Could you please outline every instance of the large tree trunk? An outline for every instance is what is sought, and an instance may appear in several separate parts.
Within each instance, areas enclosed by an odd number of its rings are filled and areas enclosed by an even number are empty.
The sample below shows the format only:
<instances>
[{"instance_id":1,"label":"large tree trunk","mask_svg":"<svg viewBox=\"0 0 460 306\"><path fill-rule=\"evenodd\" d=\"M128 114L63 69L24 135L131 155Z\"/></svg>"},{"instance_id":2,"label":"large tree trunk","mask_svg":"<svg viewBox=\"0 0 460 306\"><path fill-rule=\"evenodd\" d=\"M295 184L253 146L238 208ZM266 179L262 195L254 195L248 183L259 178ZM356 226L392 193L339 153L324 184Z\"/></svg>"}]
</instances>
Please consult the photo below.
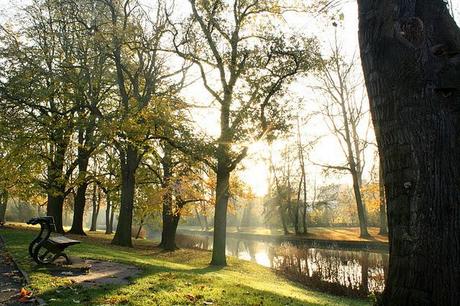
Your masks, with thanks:
<instances>
[{"instance_id":1,"label":"large tree trunk","mask_svg":"<svg viewBox=\"0 0 460 306\"><path fill-rule=\"evenodd\" d=\"M110 191L107 190L106 195L106 208L105 212L106 228L105 234L110 234L112 233L111 216L110 211L111 213L111 206Z\"/></svg>"},{"instance_id":2,"label":"large tree trunk","mask_svg":"<svg viewBox=\"0 0 460 306\"><path fill-rule=\"evenodd\" d=\"M60 233L64 233L62 218L63 207L64 201L64 192L62 189L61 192L57 193L58 194L50 193L48 194L47 211L47 216L52 216L54 219L55 224L56 232Z\"/></svg>"},{"instance_id":3,"label":"large tree trunk","mask_svg":"<svg viewBox=\"0 0 460 306\"><path fill-rule=\"evenodd\" d=\"M79 182L74 202L74 211L71 229L70 229L69 233L80 235L86 235L83 229L84 213L86 202L86 193L88 185L87 178L87 172L90 156L90 150L84 146L85 137L84 129L80 126L78 138L79 142L77 157L78 159L78 176L77 181ZM86 133L87 137L92 137L92 129L89 126ZM91 126L95 126L93 122ZM91 134L88 134L89 131Z\"/></svg>"},{"instance_id":4,"label":"large tree trunk","mask_svg":"<svg viewBox=\"0 0 460 306\"><path fill-rule=\"evenodd\" d=\"M162 235L160 243L158 246L166 250L176 250L175 239L175 229L173 234L171 233L173 228L174 217L173 204L172 194L169 189L163 196L162 219Z\"/></svg>"},{"instance_id":5,"label":"large tree trunk","mask_svg":"<svg viewBox=\"0 0 460 306\"><path fill-rule=\"evenodd\" d=\"M8 191L4 190L1 190L0 193L0 224L4 224L6 222L5 218L8 201Z\"/></svg>"},{"instance_id":6,"label":"large tree trunk","mask_svg":"<svg viewBox=\"0 0 460 306\"><path fill-rule=\"evenodd\" d=\"M385 291L380 301L381 305L460 305L460 185L460 123L459 119L460 101L460 30L450 15L443 0L410 1L406 0L359 0L360 31L359 31L361 54L370 103L380 154L382 158L387 205L390 251L389 268Z\"/></svg>"},{"instance_id":7,"label":"large tree trunk","mask_svg":"<svg viewBox=\"0 0 460 306\"><path fill-rule=\"evenodd\" d=\"M362 238L366 238L370 237L370 236L367 229L367 216L362 198L362 194L361 194L359 178L357 174L357 173L352 171L353 185L353 190L354 192L358 215L359 220L360 232L360 237Z\"/></svg>"},{"instance_id":8,"label":"large tree trunk","mask_svg":"<svg viewBox=\"0 0 460 306\"><path fill-rule=\"evenodd\" d=\"M62 156L58 157L54 163L48 166L48 180L47 203L47 216L53 216L55 224L56 232L60 233L64 233L62 218L63 206L65 198L65 184L63 180L63 152Z\"/></svg>"},{"instance_id":9,"label":"large tree trunk","mask_svg":"<svg viewBox=\"0 0 460 306\"><path fill-rule=\"evenodd\" d=\"M162 166L163 170L163 179L162 188L166 190L166 191L163 197L162 218L162 237L159 246L165 250L172 251L176 250L177 248L175 241L176 231L179 218L179 211L176 212L173 206L174 205L173 198L172 190L170 185L171 181L172 173L172 149L170 145L166 143L164 147L164 156L161 161Z\"/></svg>"},{"instance_id":10,"label":"large tree trunk","mask_svg":"<svg viewBox=\"0 0 460 306\"><path fill-rule=\"evenodd\" d=\"M227 209L229 197L229 188L230 172L226 161L226 157L220 157L218 160L216 194L216 201L214 222L213 248L211 265L222 266L226 266L226 257L225 253L226 247L226 237Z\"/></svg>"},{"instance_id":11,"label":"large tree trunk","mask_svg":"<svg viewBox=\"0 0 460 306\"><path fill-rule=\"evenodd\" d=\"M84 213L85 206L86 202L86 191L88 186L88 182L83 182L78 186L74 202L74 212L73 217L72 226L68 233L79 235L86 235L83 229Z\"/></svg>"},{"instance_id":12,"label":"large tree trunk","mask_svg":"<svg viewBox=\"0 0 460 306\"><path fill-rule=\"evenodd\" d=\"M66 194L66 187L70 174L71 173L65 173L64 169L66 152L70 141L70 132L59 128L56 128L51 134L52 143L50 144L51 150L52 160L50 160L47 166L47 215L54 217L56 231L63 234L64 232L62 218L63 206Z\"/></svg>"},{"instance_id":13,"label":"large tree trunk","mask_svg":"<svg viewBox=\"0 0 460 306\"><path fill-rule=\"evenodd\" d=\"M128 145L125 153L120 151L121 161L121 194L120 209L116 233L112 241L112 244L132 247L132 226L133 208L135 189L135 175L139 162L136 149L133 145Z\"/></svg>"},{"instance_id":14,"label":"large tree trunk","mask_svg":"<svg viewBox=\"0 0 460 306\"><path fill-rule=\"evenodd\" d=\"M379 234L382 235L387 235L388 233L387 222L387 218L386 205L384 188L383 175L382 166L380 163L379 170L379 209L380 227Z\"/></svg>"},{"instance_id":15,"label":"large tree trunk","mask_svg":"<svg viewBox=\"0 0 460 306\"><path fill-rule=\"evenodd\" d=\"M97 231L97 221L100 209L101 199L100 189L97 186L97 184L94 184L93 190L92 205L93 203L92 216L90 230L91 231Z\"/></svg>"},{"instance_id":16,"label":"large tree trunk","mask_svg":"<svg viewBox=\"0 0 460 306\"><path fill-rule=\"evenodd\" d=\"M366 297L369 293L369 252L364 251L362 252L361 253L361 259L359 263L360 263L361 267L361 279L360 290Z\"/></svg>"},{"instance_id":17,"label":"large tree trunk","mask_svg":"<svg viewBox=\"0 0 460 306\"><path fill-rule=\"evenodd\" d=\"M115 211L116 207L115 208L114 202L112 202L110 216L110 221L109 225L108 230L107 229L108 234L112 234L113 232L113 228L115 215Z\"/></svg>"},{"instance_id":18,"label":"large tree trunk","mask_svg":"<svg viewBox=\"0 0 460 306\"><path fill-rule=\"evenodd\" d=\"M177 228L180 218L180 213L173 214L165 213L167 214L163 214L163 223L162 238L161 242L159 246L165 250L169 251L173 251L177 249L177 246L175 240L176 236Z\"/></svg>"}]
</instances>

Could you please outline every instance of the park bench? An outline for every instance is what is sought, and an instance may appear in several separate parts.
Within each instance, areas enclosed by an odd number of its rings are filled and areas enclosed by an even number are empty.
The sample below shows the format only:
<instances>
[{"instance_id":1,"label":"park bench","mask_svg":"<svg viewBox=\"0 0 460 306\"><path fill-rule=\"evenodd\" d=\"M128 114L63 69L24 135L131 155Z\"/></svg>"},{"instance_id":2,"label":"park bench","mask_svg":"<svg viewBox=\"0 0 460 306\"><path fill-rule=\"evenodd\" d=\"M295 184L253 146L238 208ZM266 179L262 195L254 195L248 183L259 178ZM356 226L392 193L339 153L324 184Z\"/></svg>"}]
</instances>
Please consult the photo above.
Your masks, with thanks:
<instances>
[{"instance_id":1,"label":"park bench","mask_svg":"<svg viewBox=\"0 0 460 306\"><path fill-rule=\"evenodd\" d=\"M49 216L45 217L39 217L30 219L27 223L33 225L40 224L41 229L39 235L29 244L29 253L33 260L39 264L46 264L51 263L60 257L64 257L67 264L73 264L69 258L63 251L68 247L80 243L80 241L67 238L61 235L53 234L52 236L53 231L56 232L56 229L53 217Z\"/></svg>"}]
</instances>

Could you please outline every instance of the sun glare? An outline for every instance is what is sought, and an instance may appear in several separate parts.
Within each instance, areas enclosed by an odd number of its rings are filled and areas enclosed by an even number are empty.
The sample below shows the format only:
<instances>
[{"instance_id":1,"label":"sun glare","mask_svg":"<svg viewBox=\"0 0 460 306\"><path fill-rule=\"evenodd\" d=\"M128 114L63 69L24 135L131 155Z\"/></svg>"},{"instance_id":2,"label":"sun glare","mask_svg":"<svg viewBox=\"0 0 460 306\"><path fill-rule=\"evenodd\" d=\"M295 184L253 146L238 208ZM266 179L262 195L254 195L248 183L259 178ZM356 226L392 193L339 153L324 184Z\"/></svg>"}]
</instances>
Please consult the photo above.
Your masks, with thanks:
<instances>
[{"instance_id":1,"label":"sun glare","mask_svg":"<svg viewBox=\"0 0 460 306\"><path fill-rule=\"evenodd\" d=\"M238 174L242 181L243 181L250 186L253 192L257 197L261 197L266 195L268 190L268 181L269 175L268 170L265 159L266 159L266 154L268 151L268 147L266 143L260 142L256 142L256 143L249 145L248 158L244 160L242 164L244 168Z\"/></svg>"}]
</instances>

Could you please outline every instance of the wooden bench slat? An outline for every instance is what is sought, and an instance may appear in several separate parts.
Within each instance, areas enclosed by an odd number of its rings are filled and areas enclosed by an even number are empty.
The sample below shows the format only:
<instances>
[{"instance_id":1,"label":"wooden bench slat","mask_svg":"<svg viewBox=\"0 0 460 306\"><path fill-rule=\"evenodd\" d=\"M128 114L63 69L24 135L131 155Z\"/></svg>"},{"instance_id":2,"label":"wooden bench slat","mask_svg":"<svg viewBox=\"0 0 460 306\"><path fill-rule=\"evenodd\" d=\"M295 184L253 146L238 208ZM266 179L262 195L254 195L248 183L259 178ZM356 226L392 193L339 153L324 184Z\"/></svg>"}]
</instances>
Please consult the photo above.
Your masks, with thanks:
<instances>
[{"instance_id":1,"label":"wooden bench slat","mask_svg":"<svg viewBox=\"0 0 460 306\"><path fill-rule=\"evenodd\" d=\"M80 243L80 241L67 238L68 237L60 236L53 236L55 237L50 237L49 240L55 243L60 244L66 245L69 244L76 244Z\"/></svg>"}]
</instances>

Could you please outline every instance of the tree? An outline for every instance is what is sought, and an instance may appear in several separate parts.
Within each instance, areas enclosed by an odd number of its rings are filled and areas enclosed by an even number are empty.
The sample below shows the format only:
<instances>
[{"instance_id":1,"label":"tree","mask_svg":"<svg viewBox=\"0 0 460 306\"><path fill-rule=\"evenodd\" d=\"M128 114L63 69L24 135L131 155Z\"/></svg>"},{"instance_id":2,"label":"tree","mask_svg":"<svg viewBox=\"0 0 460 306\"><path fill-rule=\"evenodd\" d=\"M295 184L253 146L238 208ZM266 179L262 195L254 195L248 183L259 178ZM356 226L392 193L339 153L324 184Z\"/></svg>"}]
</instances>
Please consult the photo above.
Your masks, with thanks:
<instances>
[{"instance_id":1,"label":"tree","mask_svg":"<svg viewBox=\"0 0 460 306\"><path fill-rule=\"evenodd\" d=\"M360 237L365 238L370 236L367 230L367 214L365 204L363 200L361 192L362 182L362 176L365 164L364 153L368 143L366 137L368 135L363 136L360 130L362 123L366 121L366 115L367 111L364 107L364 97L357 97L357 91L363 82L356 80L356 72L357 62L354 57L348 62L344 57L336 35L332 49L332 53L329 60L324 66L318 77L320 84L315 88L324 95L322 112L328 123L329 128L338 141L346 160L345 165L336 166L326 165L326 168L349 172L352 177L353 183L353 188L359 221L360 231Z\"/></svg>"},{"instance_id":2,"label":"tree","mask_svg":"<svg viewBox=\"0 0 460 306\"><path fill-rule=\"evenodd\" d=\"M137 188L138 190L136 197L134 211L134 220L137 221L138 227L135 237L137 239L139 239L143 227L151 222L160 210L163 196L164 192L158 184L150 184L139 184Z\"/></svg>"},{"instance_id":3,"label":"tree","mask_svg":"<svg viewBox=\"0 0 460 306\"><path fill-rule=\"evenodd\" d=\"M159 177L163 188L162 231L162 237L159 246L166 250L171 251L177 249L175 240L177 228L181 215L183 214L187 204L192 204L207 201L202 182L204 179L200 164L171 146L167 141L163 146L163 156L161 157L162 173L162 177Z\"/></svg>"},{"instance_id":4,"label":"tree","mask_svg":"<svg viewBox=\"0 0 460 306\"><path fill-rule=\"evenodd\" d=\"M182 24L182 32L178 30L176 25L171 22L174 27L172 31L176 53L195 64L199 71L204 87L218 104L220 121L220 135L215 143L213 157L215 164L212 168L217 174L213 253L211 264L221 266L226 264L225 252L227 211L229 196L230 175L245 157L247 153L247 144L263 138L269 134L284 127L285 112L281 111L282 105L276 102L285 88L297 75L314 68L318 61L318 53L315 41L309 38L294 36L288 37L271 27L254 27L253 23L259 21L268 15L274 16L281 12L277 1L201 1L190 0L192 12L190 18ZM217 82L211 82L207 69L217 72Z\"/></svg>"},{"instance_id":5,"label":"tree","mask_svg":"<svg viewBox=\"0 0 460 306\"><path fill-rule=\"evenodd\" d=\"M102 196L101 191L97 184L95 183L93 184L92 197L92 211L91 222L90 231L97 231L97 222L98 216L100 209L102 200Z\"/></svg>"},{"instance_id":6,"label":"tree","mask_svg":"<svg viewBox=\"0 0 460 306\"><path fill-rule=\"evenodd\" d=\"M136 0L112 1L104 1L105 9L109 19L105 39L109 46L111 57L116 75L116 81L118 90L119 106L116 110L117 125L111 125L113 132L112 142L118 150L121 174L121 191L120 210L116 233L112 241L113 245L132 246L131 234L136 180L136 172L144 155L150 148L149 141L161 136L156 131L162 122L161 104L174 95L180 88L181 80L175 81L170 78L176 74L166 65L166 59L162 51L162 42L167 29L166 15L168 13L161 1L157 3L153 17Z\"/></svg>"},{"instance_id":7,"label":"tree","mask_svg":"<svg viewBox=\"0 0 460 306\"><path fill-rule=\"evenodd\" d=\"M305 159L305 149L302 143L302 140L300 128L300 120L298 114L297 119L297 136L298 158L300 163L301 175L301 180L299 183L297 201L300 205L300 196L302 188L303 190L303 202L301 206L302 208L302 220L303 234L307 234L307 220L306 216L307 212L307 179Z\"/></svg>"},{"instance_id":8,"label":"tree","mask_svg":"<svg viewBox=\"0 0 460 306\"><path fill-rule=\"evenodd\" d=\"M74 28L75 24L71 21L72 11L72 6L65 2L36 0L25 8L16 28L2 27L2 42L1 57L5 63L2 73L2 80L0 88L2 98L9 106L17 111L28 115L23 123L28 125L25 130L29 132L29 143L35 143L36 150L29 150L29 158L39 160L46 165L45 177L40 179L40 184L47 194L47 214L54 217L57 231L63 233L62 220L62 213L65 197L72 190L69 185L72 174L77 165L70 151L72 135L75 129L75 119L78 106L77 90L72 86L80 71L79 67L73 65L75 59L73 49L76 43L75 36L78 31Z\"/></svg>"},{"instance_id":9,"label":"tree","mask_svg":"<svg viewBox=\"0 0 460 306\"><path fill-rule=\"evenodd\" d=\"M378 0L359 0L359 36L362 62L379 151L382 160L388 215L390 262L385 290L379 304L384 305L458 305L460 298L460 248L459 239L460 227L459 190L460 169L459 122L458 103L460 99L460 30L450 14L444 0L416 1Z\"/></svg>"},{"instance_id":10,"label":"tree","mask_svg":"<svg viewBox=\"0 0 460 306\"><path fill-rule=\"evenodd\" d=\"M379 163L379 174L378 172L379 180L379 209L380 223L380 227L379 234L382 235L388 235L387 216L385 194L383 176L383 171L381 163Z\"/></svg>"},{"instance_id":11,"label":"tree","mask_svg":"<svg viewBox=\"0 0 460 306\"><path fill-rule=\"evenodd\" d=\"M103 9L103 4L96 0L84 0L86 1L71 2L73 6L74 21L79 26L76 32L78 43L75 48L75 66L82 67L79 73L73 81L73 86L78 96L78 114L76 119L77 139L78 143L77 152L78 174L76 181L77 189L73 209L73 217L72 226L69 233L81 235L85 235L83 228L83 220L86 201L86 194L90 178L88 171L90 159L100 144L102 135L99 130L101 120L94 112L103 103L108 101L113 94L114 76L108 54L107 45L101 38L99 31L105 20L97 13Z\"/></svg>"}]
</instances>

